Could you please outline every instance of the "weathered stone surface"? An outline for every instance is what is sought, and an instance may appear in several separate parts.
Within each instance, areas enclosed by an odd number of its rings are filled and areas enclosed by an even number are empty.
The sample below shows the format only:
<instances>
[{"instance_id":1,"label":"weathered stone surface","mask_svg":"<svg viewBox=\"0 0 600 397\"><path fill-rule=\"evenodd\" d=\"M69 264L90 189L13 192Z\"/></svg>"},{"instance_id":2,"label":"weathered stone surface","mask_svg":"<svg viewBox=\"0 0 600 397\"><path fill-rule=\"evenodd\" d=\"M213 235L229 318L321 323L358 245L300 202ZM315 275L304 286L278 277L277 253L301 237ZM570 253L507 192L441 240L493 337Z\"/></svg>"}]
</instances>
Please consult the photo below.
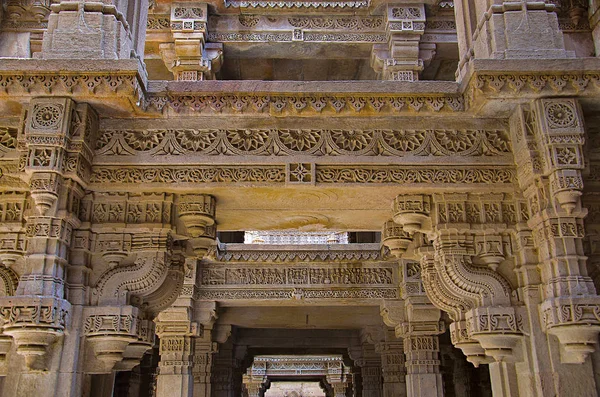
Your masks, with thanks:
<instances>
[{"instance_id":1,"label":"weathered stone surface","mask_svg":"<svg viewBox=\"0 0 600 397\"><path fill-rule=\"evenodd\" d=\"M597 111L600 107L599 15L597 2L524 3L472 1L385 2L381 0L279 1L7 1L0 9L0 245L0 392L2 396L132 396L231 397L285 394L289 396L442 397L446 391L463 396L596 396L599 322L600 146ZM245 244L242 232L253 232Z\"/></svg>"}]
</instances>

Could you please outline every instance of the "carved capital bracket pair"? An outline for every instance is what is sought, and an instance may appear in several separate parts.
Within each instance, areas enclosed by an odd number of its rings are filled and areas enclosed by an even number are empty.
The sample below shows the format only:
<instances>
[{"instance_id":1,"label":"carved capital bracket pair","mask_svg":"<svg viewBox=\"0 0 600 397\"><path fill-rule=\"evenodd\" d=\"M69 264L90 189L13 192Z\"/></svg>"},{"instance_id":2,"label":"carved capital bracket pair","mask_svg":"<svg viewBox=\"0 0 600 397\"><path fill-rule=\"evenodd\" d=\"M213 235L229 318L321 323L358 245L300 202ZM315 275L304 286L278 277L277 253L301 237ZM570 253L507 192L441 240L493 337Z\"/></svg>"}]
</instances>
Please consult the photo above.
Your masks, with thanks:
<instances>
[{"instance_id":1,"label":"carved capital bracket pair","mask_svg":"<svg viewBox=\"0 0 600 397\"><path fill-rule=\"evenodd\" d=\"M386 44L374 44L371 55L371 66L384 80L407 81L418 81L419 73L424 67L422 55L426 56L427 60L431 60L435 51L431 54L427 51L420 53L420 40L425 30L425 9L423 4L406 4L388 4L386 10Z\"/></svg>"},{"instance_id":2,"label":"carved capital bracket pair","mask_svg":"<svg viewBox=\"0 0 600 397\"><path fill-rule=\"evenodd\" d=\"M208 12L207 3L194 2L196 3L185 2L187 3L174 3L171 8L170 25L173 42L160 44L160 51L167 68L172 71L176 81L191 81L212 80L220 69L223 61L223 45L219 43L206 43L208 31L207 32Z\"/></svg>"},{"instance_id":3,"label":"carved capital bracket pair","mask_svg":"<svg viewBox=\"0 0 600 397\"><path fill-rule=\"evenodd\" d=\"M519 222L523 216L519 201L505 195L444 194L431 197L426 195L400 195L393 203L394 221L402 231L401 237L406 241L413 238L412 252L414 257L420 258L420 264L405 265L405 293L410 316L418 316L420 286L416 288L411 282L411 276L418 273L422 281L422 288L431 302L438 308L449 313L452 320L451 333L454 337L453 341L457 347L464 347L469 360L477 364L487 356L499 361L515 360L517 343L522 336L522 326L511 303L512 290L510 285L496 269L509 257L511 244L508 235L508 226ZM409 322L405 327L396 328L398 333L411 334L413 325ZM436 317L422 324L435 327L440 316Z\"/></svg>"}]
</instances>

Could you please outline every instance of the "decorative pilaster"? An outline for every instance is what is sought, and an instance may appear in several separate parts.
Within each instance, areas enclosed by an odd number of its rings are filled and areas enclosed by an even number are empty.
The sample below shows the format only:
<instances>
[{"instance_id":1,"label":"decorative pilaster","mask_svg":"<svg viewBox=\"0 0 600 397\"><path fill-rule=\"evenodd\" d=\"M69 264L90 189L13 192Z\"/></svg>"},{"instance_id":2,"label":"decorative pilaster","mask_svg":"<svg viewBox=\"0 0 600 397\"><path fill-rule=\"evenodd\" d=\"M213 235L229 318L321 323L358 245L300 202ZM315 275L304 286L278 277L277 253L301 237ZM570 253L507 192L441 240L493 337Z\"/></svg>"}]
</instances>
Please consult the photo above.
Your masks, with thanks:
<instances>
[{"instance_id":1,"label":"decorative pilaster","mask_svg":"<svg viewBox=\"0 0 600 397\"><path fill-rule=\"evenodd\" d=\"M402 341L397 339L393 329L386 329L384 336L385 340L375 345L376 350L381 356L382 367L383 389L382 397L399 397L406 396L406 381L405 360Z\"/></svg>"},{"instance_id":2,"label":"decorative pilaster","mask_svg":"<svg viewBox=\"0 0 600 397\"><path fill-rule=\"evenodd\" d=\"M156 397L178 396L176 397L193 397L193 377L192 372L195 337L199 336L201 331L197 324L191 320L191 312L189 308L181 307L173 307L159 314L156 323L156 332L160 340L159 352L160 358L157 381Z\"/></svg>"},{"instance_id":3,"label":"decorative pilaster","mask_svg":"<svg viewBox=\"0 0 600 397\"><path fill-rule=\"evenodd\" d=\"M445 331L444 323L440 319L440 310L433 305L427 297L421 279L421 266L418 262L402 259L400 263L402 301L386 301L380 311L386 324L394 327L396 337L403 338L403 345L406 362L406 395L410 397L425 396L443 396L443 386L440 368L438 335Z\"/></svg>"},{"instance_id":4,"label":"decorative pilaster","mask_svg":"<svg viewBox=\"0 0 600 397\"><path fill-rule=\"evenodd\" d=\"M528 222L541 264L542 302L541 307L543 326L548 333L557 336L561 344L561 358L564 363L582 363L595 347L600 329L600 318L597 314L600 301L591 278L587 276L585 256L583 250L584 227L583 220L588 211L580 206L583 183L581 171L584 167L583 156L584 130L581 109L574 99L545 99L536 101L529 106L520 108L512 119L515 138L519 140L515 156L520 169L519 180L531 210L531 217ZM538 149L533 152L524 148L525 142Z\"/></svg>"},{"instance_id":5,"label":"decorative pilaster","mask_svg":"<svg viewBox=\"0 0 600 397\"><path fill-rule=\"evenodd\" d=\"M372 326L361 330L361 339L360 352L358 357L354 358L355 364L361 368L362 392L362 397L382 397L383 386L381 382L382 378L382 362L381 355L375 349L375 344L379 343L383 341L383 333L381 327Z\"/></svg>"},{"instance_id":6,"label":"decorative pilaster","mask_svg":"<svg viewBox=\"0 0 600 397\"><path fill-rule=\"evenodd\" d=\"M222 44L212 43L206 43L207 33L208 10L206 3L173 3L171 10L171 31L175 42L161 44L161 53L168 69L172 71L176 81L197 81L214 79L221 66L223 51Z\"/></svg>"},{"instance_id":7,"label":"decorative pilaster","mask_svg":"<svg viewBox=\"0 0 600 397\"><path fill-rule=\"evenodd\" d=\"M386 9L386 33L388 44L374 44L371 56L371 64L375 71L379 74L383 80L406 81L418 81L419 72L423 70L423 61L419 56L419 41L425 30L425 13L424 4L403 4L387 4Z\"/></svg>"}]
</instances>

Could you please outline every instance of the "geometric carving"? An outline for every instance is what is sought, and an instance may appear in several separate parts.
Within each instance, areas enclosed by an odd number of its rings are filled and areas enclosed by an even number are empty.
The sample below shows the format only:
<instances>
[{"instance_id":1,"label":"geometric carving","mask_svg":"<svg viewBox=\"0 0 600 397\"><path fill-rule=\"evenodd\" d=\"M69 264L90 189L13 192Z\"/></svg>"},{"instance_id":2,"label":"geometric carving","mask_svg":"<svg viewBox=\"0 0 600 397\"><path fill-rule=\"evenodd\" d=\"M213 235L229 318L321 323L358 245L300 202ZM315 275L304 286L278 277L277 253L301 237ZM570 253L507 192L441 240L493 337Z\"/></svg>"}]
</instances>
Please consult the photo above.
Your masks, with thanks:
<instances>
[{"instance_id":1,"label":"geometric carving","mask_svg":"<svg viewBox=\"0 0 600 397\"><path fill-rule=\"evenodd\" d=\"M31 120L31 126L33 129L44 130L55 130L59 128L64 114L64 106L60 104L48 103L44 104L37 104L33 107Z\"/></svg>"},{"instance_id":2,"label":"geometric carving","mask_svg":"<svg viewBox=\"0 0 600 397\"><path fill-rule=\"evenodd\" d=\"M571 105L567 102L545 102L545 109L549 127L554 129L558 129L577 126L577 118L575 114L575 111Z\"/></svg>"}]
</instances>

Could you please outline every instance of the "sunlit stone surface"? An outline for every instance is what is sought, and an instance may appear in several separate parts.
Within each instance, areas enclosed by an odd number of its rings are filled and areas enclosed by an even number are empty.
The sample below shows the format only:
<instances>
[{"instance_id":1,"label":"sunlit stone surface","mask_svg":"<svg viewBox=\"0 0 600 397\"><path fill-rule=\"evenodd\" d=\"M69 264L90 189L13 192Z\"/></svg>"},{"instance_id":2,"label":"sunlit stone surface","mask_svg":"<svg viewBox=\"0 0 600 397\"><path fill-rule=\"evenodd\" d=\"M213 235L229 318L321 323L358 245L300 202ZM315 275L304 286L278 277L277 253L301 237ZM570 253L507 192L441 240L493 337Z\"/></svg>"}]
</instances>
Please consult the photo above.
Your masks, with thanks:
<instances>
[{"instance_id":1,"label":"sunlit stone surface","mask_svg":"<svg viewBox=\"0 0 600 397\"><path fill-rule=\"evenodd\" d=\"M303 397L586 397L599 395L600 242L600 35L598 1L519 2L471 0L390 1L376 0L209 0L205 2L160 0L9 0L0 9L0 397Z\"/></svg>"}]
</instances>

